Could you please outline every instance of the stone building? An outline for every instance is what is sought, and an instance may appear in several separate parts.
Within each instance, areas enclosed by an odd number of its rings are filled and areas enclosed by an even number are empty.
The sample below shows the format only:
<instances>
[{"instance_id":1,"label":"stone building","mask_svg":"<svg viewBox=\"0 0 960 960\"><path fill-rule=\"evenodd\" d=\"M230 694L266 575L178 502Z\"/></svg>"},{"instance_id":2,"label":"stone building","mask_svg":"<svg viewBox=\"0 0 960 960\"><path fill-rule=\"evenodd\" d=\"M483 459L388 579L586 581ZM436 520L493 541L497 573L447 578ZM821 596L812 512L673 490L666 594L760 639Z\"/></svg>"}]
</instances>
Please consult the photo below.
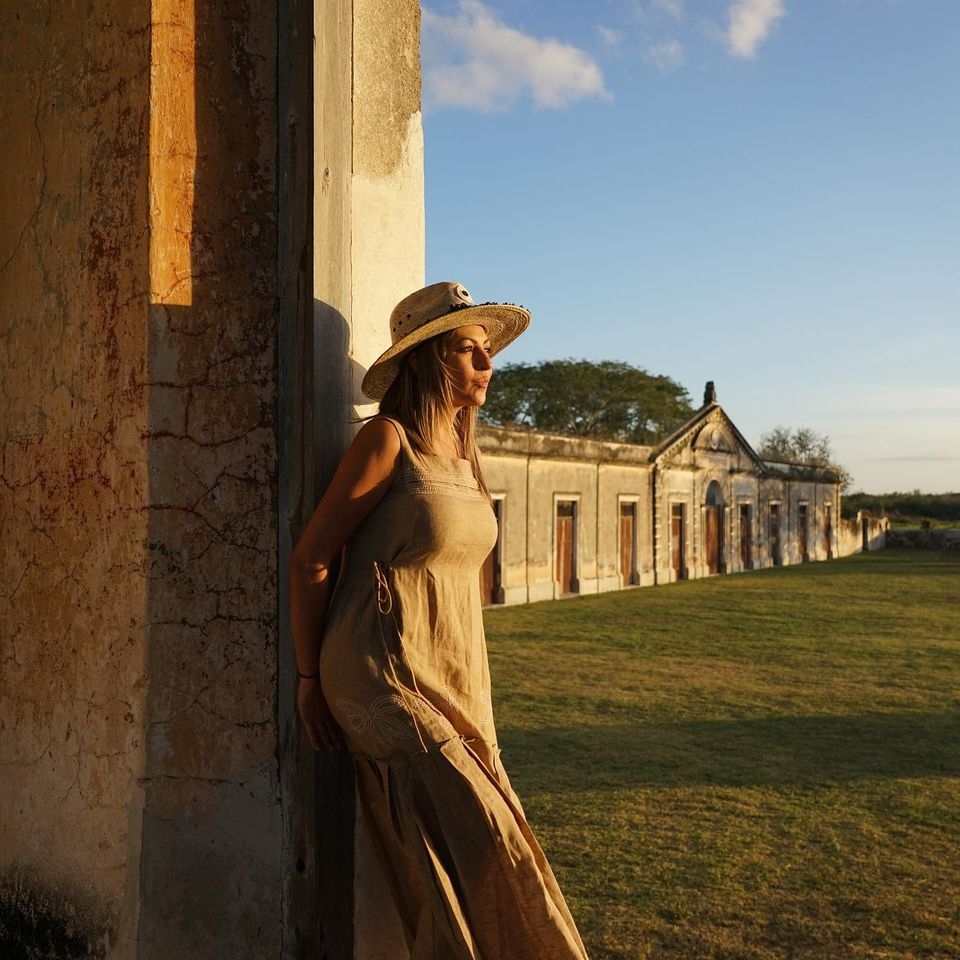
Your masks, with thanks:
<instances>
[{"instance_id":1,"label":"stone building","mask_svg":"<svg viewBox=\"0 0 960 960\"><path fill-rule=\"evenodd\" d=\"M840 489L835 471L764 461L757 455L716 400L713 384L708 382L702 408L658 445L652 447L485 427L481 434L487 480L500 524L500 539L484 570L482 585L488 603L519 603L832 558L847 552L839 537Z\"/></svg>"}]
</instances>

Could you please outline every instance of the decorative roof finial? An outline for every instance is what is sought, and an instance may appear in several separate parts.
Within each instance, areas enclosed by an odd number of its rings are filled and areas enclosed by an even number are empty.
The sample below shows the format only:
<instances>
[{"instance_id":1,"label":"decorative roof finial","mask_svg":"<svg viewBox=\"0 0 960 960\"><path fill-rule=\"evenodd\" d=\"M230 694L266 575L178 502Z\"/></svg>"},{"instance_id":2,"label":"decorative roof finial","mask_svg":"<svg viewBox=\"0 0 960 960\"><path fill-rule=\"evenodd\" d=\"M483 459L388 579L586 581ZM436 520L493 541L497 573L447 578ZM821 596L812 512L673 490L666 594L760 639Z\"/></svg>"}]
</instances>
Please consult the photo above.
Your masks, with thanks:
<instances>
[{"instance_id":1,"label":"decorative roof finial","mask_svg":"<svg viewBox=\"0 0 960 960\"><path fill-rule=\"evenodd\" d=\"M703 403L703 407L713 403L717 403L717 396L714 381L707 381L705 387Z\"/></svg>"}]
</instances>

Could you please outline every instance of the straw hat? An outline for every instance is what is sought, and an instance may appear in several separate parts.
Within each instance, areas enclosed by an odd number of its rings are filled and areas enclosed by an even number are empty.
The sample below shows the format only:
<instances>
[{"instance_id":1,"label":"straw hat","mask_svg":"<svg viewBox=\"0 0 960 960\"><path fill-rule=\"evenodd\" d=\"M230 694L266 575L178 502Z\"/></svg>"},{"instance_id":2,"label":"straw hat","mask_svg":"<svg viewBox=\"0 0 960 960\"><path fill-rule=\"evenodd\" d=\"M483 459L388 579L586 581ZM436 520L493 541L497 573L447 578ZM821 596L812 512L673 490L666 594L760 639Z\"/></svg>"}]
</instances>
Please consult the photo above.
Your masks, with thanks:
<instances>
[{"instance_id":1,"label":"straw hat","mask_svg":"<svg viewBox=\"0 0 960 960\"><path fill-rule=\"evenodd\" d=\"M432 337L462 326L476 324L484 327L491 343L491 354L495 354L522 333L530 323L530 313L523 307L511 304L490 302L475 304L466 288L458 282L444 281L427 286L409 295L399 302L392 312L390 322L392 344L370 367L363 379L361 387L365 394L375 400L380 400L397 375L403 357L419 344Z\"/></svg>"}]
</instances>

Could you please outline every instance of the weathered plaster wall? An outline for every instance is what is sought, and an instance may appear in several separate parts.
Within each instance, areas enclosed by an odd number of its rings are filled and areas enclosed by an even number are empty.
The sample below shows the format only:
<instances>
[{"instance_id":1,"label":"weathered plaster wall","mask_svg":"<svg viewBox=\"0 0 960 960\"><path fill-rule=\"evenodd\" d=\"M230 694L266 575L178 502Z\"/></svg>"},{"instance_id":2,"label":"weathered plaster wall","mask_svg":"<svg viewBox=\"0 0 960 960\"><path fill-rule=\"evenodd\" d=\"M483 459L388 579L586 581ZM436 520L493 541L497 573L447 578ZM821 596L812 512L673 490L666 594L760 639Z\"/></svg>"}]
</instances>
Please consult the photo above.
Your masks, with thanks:
<instances>
[{"instance_id":1,"label":"weathered plaster wall","mask_svg":"<svg viewBox=\"0 0 960 960\"><path fill-rule=\"evenodd\" d=\"M732 478L732 499L729 507L730 541L729 539L728 572L745 572L759 567L762 542L759 529L758 510L760 482L757 477L744 474L739 474ZM745 538L747 545L746 566L741 555L741 537ZM741 506L747 508L748 516L742 530Z\"/></svg>"},{"instance_id":2,"label":"weathered plaster wall","mask_svg":"<svg viewBox=\"0 0 960 960\"><path fill-rule=\"evenodd\" d=\"M276 379L276 4L269 2L154 0L151 54L149 396L148 423L148 644L140 958L205 957L257 958L279 956L281 943L280 812L276 743L277 547L275 425Z\"/></svg>"},{"instance_id":3,"label":"weathered plaster wall","mask_svg":"<svg viewBox=\"0 0 960 960\"><path fill-rule=\"evenodd\" d=\"M128 946L135 931L139 860L146 603L144 560L147 520L146 406L147 350L149 3L141 0L99 0L66 5L42 0L0 6L0 122L5 150L0 172L0 430L1 455L0 506L0 910L23 948L42 940L50 951L96 956Z\"/></svg>"},{"instance_id":4,"label":"weathered plaster wall","mask_svg":"<svg viewBox=\"0 0 960 960\"><path fill-rule=\"evenodd\" d=\"M578 513L576 542L579 592L583 594L619 588L619 501L624 496L638 501L638 569L650 571L650 560L643 560L650 547L649 491L650 487L649 448L630 445L485 427L480 430L480 444L484 457L485 478L492 494L503 497L502 579L505 604L555 598L559 594L555 576L555 504L558 499L575 499Z\"/></svg>"},{"instance_id":5,"label":"weathered plaster wall","mask_svg":"<svg viewBox=\"0 0 960 960\"><path fill-rule=\"evenodd\" d=\"M598 484L599 504L600 556L598 562L600 570L600 589L619 589L632 584L622 582L620 571L620 501L630 501L636 504L637 586L652 582L652 530L650 472L648 467L601 464Z\"/></svg>"},{"instance_id":6,"label":"weathered plaster wall","mask_svg":"<svg viewBox=\"0 0 960 960\"><path fill-rule=\"evenodd\" d=\"M555 579L556 501L573 500L576 505L573 549L575 566L576 592L586 594L596 592L597 543L596 538L597 511L596 506L596 464L564 460L548 461L530 460L529 465L530 477L528 558L531 566L530 589L531 600L558 597L560 586Z\"/></svg>"},{"instance_id":7,"label":"weathered plaster wall","mask_svg":"<svg viewBox=\"0 0 960 960\"><path fill-rule=\"evenodd\" d=\"M683 539L683 554L686 566L686 575L691 576L694 570L693 561L696 551L696 539L695 522L697 518L698 506L695 497L696 474L687 450L678 462L668 468L659 468L656 477L657 494L656 525L657 554L656 558L657 582L661 583L672 582L678 578L672 564L673 538L671 512L674 506L682 506L684 510Z\"/></svg>"},{"instance_id":8,"label":"weathered plaster wall","mask_svg":"<svg viewBox=\"0 0 960 960\"><path fill-rule=\"evenodd\" d=\"M847 518L837 521L838 539L838 549L837 556L847 556L864 551L864 546L869 551L883 549L887 546L887 536L889 529L889 521L886 517L874 518L864 511L858 511L856 518Z\"/></svg>"},{"instance_id":9,"label":"weathered plaster wall","mask_svg":"<svg viewBox=\"0 0 960 960\"><path fill-rule=\"evenodd\" d=\"M770 524L770 505L780 503L781 547L780 563L788 565L805 562L801 547L799 506L804 503L807 509L807 558L811 561L824 560L844 554L838 550L838 516L840 496L836 484L807 479L766 478L760 485L760 555L764 566L774 565L769 534ZM830 505L830 549L826 543L826 508Z\"/></svg>"},{"instance_id":10,"label":"weathered plaster wall","mask_svg":"<svg viewBox=\"0 0 960 960\"><path fill-rule=\"evenodd\" d=\"M361 377L373 360L390 344L388 319L393 306L404 296L424 284L425 219L423 173L423 138L420 109L421 87L420 62L420 8L418 0L353 0L353 174L351 186L352 266L351 356L354 360L354 401L365 413L374 412L360 390Z\"/></svg>"},{"instance_id":11,"label":"weathered plaster wall","mask_svg":"<svg viewBox=\"0 0 960 960\"><path fill-rule=\"evenodd\" d=\"M279 817L276 746L275 274L276 22L270 3L100 0L76 5L4 4L0 42L2 125L11 135L2 174L0 389L3 404L0 593L2 661L0 716L0 908L23 942L40 937L53 955L259 957L279 954Z\"/></svg>"},{"instance_id":12,"label":"weathered plaster wall","mask_svg":"<svg viewBox=\"0 0 960 960\"><path fill-rule=\"evenodd\" d=\"M502 500L501 519L503 530L501 542L501 583L503 591L503 602L507 604L527 602L527 555L528 541L527 510L528 482L527 461L525 457L501 455L486 459L484 464L485 480L492 495Z\"/></svg>"}]
</instances>

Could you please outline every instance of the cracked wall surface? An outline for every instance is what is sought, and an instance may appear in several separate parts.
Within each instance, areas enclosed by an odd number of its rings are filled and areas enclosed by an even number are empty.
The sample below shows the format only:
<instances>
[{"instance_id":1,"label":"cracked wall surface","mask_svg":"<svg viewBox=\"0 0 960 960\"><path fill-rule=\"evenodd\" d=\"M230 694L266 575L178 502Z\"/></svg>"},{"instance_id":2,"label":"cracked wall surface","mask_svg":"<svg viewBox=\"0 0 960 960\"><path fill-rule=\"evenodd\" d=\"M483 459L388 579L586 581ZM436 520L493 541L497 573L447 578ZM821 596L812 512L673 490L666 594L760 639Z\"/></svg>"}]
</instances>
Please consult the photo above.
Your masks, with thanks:
<instances>
[{"instance_id":1,"label":"cracked wall surface","mask_svg":"<svg viewBox=\"0 0 960 960\"><path fill-rule=\"evenodd\" d=\"M147 383L149 492L147 544L148 636L140 957L279 957L281 938L280 893L280 821L276 718L277 556L275 420L276 368L276 5L268 2L155 0L153 6L150 171L150 297Z\"/></svg>"},{"instance_id":2,"label":"cracked wall surface","mask_svg":"<svg viewBox=\"0 0 960 960\"><path fill-rule=\"evenodd\" d=\"M87 0L67 5L42 0L0 6L0 123L5 134L0 186L0 641L0 935L18 922L16 936L46 949L96 956L262 957L280 951L279 804L276 764L276 462L274 446L276 300L276 4L238 0Z\"/></svg>"},{"instance_id":3,"label":"cracked wall surface","mask_svg":"<svg viewBox=\"0 0 960 960\"><path fill-rule=\"evenodd\" d=\"M53 942L59 934L97 956L130 935L125 906L136 890L139 853L139 777L142 771L144 701L146 430L147 172L149 9L147 2L104 0L65 8L51 2L5 3L0 10L0 126L4 131L4 160L0 184L0 483L0 913L43 918Z\"/></svg>"}]
</instances>

